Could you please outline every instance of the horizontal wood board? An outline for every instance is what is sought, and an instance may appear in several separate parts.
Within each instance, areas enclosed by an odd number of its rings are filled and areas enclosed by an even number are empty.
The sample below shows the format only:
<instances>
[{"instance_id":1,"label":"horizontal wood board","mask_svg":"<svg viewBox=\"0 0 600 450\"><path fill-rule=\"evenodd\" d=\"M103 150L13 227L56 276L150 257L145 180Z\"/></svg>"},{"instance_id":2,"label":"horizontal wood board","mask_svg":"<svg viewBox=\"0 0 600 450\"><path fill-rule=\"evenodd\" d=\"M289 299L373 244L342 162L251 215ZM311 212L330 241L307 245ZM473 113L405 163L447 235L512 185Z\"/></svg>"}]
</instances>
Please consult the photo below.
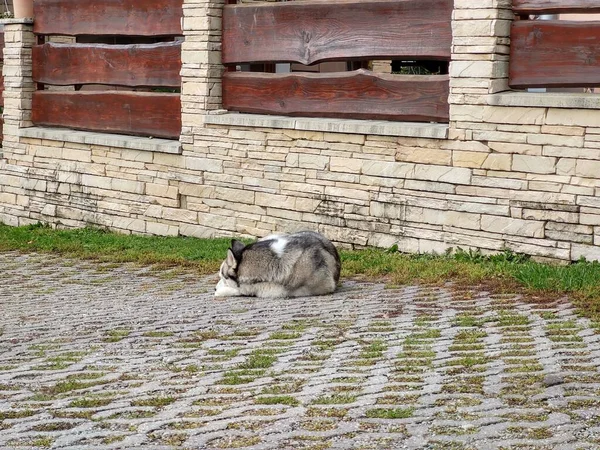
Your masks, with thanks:
<instances>
[{"instance_id":1,"label":"horizontal wood board","mask_svg":"<svg viewBox=\"0 0 600 450\"><path fill-rule=\"evenodd\" d=\"M600 3L596 0L513 0L513 10L518 13L523 14L547 14L588 13L600 12Z\"/></svg>"},{"instance_id":2,"label":"horizontal wood board","mask_svg":"<svg viewBox=\"0 0 600 450\"><path fill-rule=\"evenodd\" d=\"M141 45L65 44L48 43L33 47L33 78L35 82L53 85L93 84L103 84L129 86L180 87L181 53L181 42L168 42L159 44Z\"/></svg>"},{"instance_id":3,"label":"horizontal wood board","mask_svg":"<svg viewBox=\"0 0 600 450\"><path fill-rule=\"evenodd\" d=\"M243 112L316 117L447 122L449 115L448 101L449 80L447 75L421 76L382 75L363 70L352 72L325 74L276 74L237 72L226 72L223 78L223 105L225 109Z\"/></svg>"},{"instance_id":4,"label":"horizontal wood board","mask_svg":"<svg viewBox=\"0 0 600 450\"><path fill-rule=\"evenodd\" d=\"M509 85L514 88L541 87L595 87L600 86L600 22L537 21L517 21L512 24L509 72Z\"/></svg>"},{"instance_id":5,"label":"horizontal wood board","mask_svg":"<svg viewBox=\"0 0 600 450\"><path fill-rule=\"evenodd\" d=\"M226 5L223 14L223 48L222 59L225 64L248 62L295 62L306 64L338 59L426 59L449 60L451 51L451 17L453 4L451 0L334 0L325 2L289 2L252 5Z\"/></svg>"},{"instance_id":6,"label":"horizontal wood board","mask_svg":"<svg viewBox=\"0 0 600 450\"><path fill-rule=\"evenodd\" d=\"M181 103L179 94L124 92L109 91L103 92L72 92L36 91L33 95L32 120L35 125L52 126L94 131L169 138L178 139L181 131Z\"/></svg>"},{"instance_id":7,"label":"horizontal wood board","mask_svg":"<svg viewBox=\"0 0 600 450\"><path fill-rule=\"evenodd\" d=\"M57 34L64 35L129 35L148 36L181 35L182 0L137 0L133 1L111 0L36 0L34 4L34 33L49 35Z\"/></svg>"}]
</instances>

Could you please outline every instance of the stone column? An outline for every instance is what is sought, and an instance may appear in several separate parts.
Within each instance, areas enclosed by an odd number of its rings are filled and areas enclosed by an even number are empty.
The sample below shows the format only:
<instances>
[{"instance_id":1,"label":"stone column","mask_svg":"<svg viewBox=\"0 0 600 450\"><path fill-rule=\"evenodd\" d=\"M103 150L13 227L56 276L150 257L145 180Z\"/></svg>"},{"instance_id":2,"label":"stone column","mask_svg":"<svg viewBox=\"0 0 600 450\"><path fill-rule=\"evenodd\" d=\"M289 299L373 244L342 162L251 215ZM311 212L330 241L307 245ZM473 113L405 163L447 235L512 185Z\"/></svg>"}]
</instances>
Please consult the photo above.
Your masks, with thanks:
<instances>
[{"instance_id":1,"label":"stone column","mask_svg":"<svg viewBox=\"0 0 600 450\"><path fill-rule=\"evenodd\" d=\"M222 11L226 0L184 0L183 9L183 31L185 40L182 46L182 93L181 97L182 105L182 135L181 140L185 151L187 144L193 144L193 136L196 132L201 133L200 129L204 126L203 116L207 113L221 108L221 79L224 68L221 63L221 25Z\"/></svg>"},{"instance_id":2,"label":"stone column","mask_svg":"<svg viewBox=\"0 0 600 450\"><path fill-rule=\"evenodd\" d=\"M510 0L455 0L452 22L453 42L450 69L450 117L451 137L469 140L473 138L471 130L479 128L477 124L482 122L488 95L508 90L508 70L510 31L510 26L514 17Z\"/></svg>"},{"instance_id":3,"label":"stone column","mask_svg":"<svg viewBox=\"0 0 600 450\"><path fill-rule=\"evenodd\" d=\"M12 155L24 155L26 146L19 143L19 129L32 126L31 117L33 92L35 88L32 78L32 48L34 44L33 23L32 19L3 19L5 40L3 73L4 79L4 103L3 154L4 158L10 159Z\"/></svg>"}]
</instances>

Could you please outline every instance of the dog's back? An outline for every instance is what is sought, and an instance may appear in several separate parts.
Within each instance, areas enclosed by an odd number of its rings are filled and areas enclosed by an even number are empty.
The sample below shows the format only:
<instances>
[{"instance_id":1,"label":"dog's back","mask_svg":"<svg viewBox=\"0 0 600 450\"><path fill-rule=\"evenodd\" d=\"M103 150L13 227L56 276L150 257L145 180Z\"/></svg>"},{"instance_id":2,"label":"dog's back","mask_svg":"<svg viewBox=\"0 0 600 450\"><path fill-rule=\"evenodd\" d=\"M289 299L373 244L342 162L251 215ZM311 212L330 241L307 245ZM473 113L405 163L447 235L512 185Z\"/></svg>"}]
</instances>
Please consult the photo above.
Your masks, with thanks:
<instances>
[{"instance_id":1,"label":"dog's back","mask_svg":"<svg viewBox=\"0 0 600 450\"><path fill-rule=\"evenodd\" d=\"M234 276L237 280L240 295L267 297L295 297L328 294L335 290L340 276L341 262L337 251L331 242L318 233L306 231L287 235L276 235L268 236L235 252L236 266Z\"/></svg>"}]
</instances>

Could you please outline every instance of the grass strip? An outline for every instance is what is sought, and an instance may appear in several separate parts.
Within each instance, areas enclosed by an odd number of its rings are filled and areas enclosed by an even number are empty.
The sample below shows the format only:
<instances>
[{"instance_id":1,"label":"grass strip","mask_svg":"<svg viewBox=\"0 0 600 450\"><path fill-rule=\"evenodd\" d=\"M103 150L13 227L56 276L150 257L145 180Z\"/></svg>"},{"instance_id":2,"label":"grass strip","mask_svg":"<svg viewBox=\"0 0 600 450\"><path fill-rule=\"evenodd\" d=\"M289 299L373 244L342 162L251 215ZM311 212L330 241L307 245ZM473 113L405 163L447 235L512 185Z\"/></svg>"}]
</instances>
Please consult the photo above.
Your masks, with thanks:
<instances>
[{"instance_id":1,"label":"grass strip","mask_svg":"<svg viewBox=\"0 0 600 450\"><path fill-rule=\"evenodd\" d=\"M395 247L387 250L371 249L352 251L341 251L343 272L341 276L352 277L385 278L392 286L418 283L439 285L448 282L471 287L480 285L495 292L512 292L519 291L534 295L537 301L551 300L568 293L583 315L600 322L600 263L582 260L566 265L554 265L535 262L525 255L517 254L507 250L494 255L484 255L478 251L465 251L459 248L443 255L410 255L399 253ZM102 262L130 262L161 267L189 267L201 274L216 273L230 244L230 239L201 239L182 237L164 237L117 234L96 228L88 228L69 230L57 230L42 224L19 227L11 227L0 223L0 251L55 253L68 257L94 260Z\"/></svg>"}]
</instances>

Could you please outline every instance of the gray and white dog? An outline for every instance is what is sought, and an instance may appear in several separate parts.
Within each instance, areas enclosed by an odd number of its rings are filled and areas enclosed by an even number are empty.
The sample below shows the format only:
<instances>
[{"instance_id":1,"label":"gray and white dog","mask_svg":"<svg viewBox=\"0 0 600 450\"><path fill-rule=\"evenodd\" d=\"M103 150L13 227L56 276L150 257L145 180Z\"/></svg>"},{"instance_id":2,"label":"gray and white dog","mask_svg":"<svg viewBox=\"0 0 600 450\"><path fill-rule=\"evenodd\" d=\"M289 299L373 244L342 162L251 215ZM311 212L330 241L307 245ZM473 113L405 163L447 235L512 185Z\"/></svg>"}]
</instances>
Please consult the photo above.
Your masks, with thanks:
<instances>
[{"instance_id":1,"label":"gray and white dog","mask_svg":"<svg viewBox=\"0 0 600 450\"><path fill-rule=\"evenodd\" d=\"M341 263L336 247L326 238L317 232L305 231L286 235L271 235L248 245L234 239L219 272L220 280L216 287L215 296L291 297L312 296L332 293L335 289L340 277Z\"/></svg>"}]
</instances>

